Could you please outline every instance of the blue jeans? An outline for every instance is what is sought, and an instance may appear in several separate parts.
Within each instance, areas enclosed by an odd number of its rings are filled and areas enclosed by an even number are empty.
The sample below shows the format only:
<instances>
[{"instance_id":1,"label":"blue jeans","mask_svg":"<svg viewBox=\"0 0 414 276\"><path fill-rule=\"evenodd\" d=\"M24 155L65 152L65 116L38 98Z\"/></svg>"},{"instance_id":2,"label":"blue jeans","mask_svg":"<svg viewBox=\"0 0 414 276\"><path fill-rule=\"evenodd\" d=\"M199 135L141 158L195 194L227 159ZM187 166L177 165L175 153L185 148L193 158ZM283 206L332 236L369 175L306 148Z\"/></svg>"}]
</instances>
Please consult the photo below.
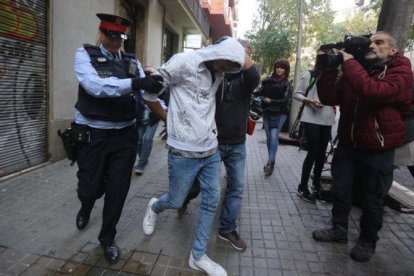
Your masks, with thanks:
<instances>
[{"instance_id":1,"label":"blue jeans","mask_svg":"<svg viewBox=\"0 0 414 276\"><path fill-rule=\"evenodd\" d=\"M219 152L204 158L188 158L173 154L169 151L168 156L169 184L169 192L163 195L153 204L152 208L155 213L159 213L166 209L177 209L181 207L196 178L200 184L202 200L201 201L195 237L192 250L193 257L198 260L206 253L208 240L218 204L220 199L220 156Z\"/></svg>"},{"instance_id":2,"label":"blue jeans","mask_svg":"<svg viewBox=\"0 0 414 276\"><path fill-rule=\"evenodd\" d=\"M242 199L244 180L246 151L245 142L240 144L232 145L221 145L219 146L221 158L224 163L228 177L227 180L227 186L224 197L220 218L220 224L219 231L222 233L229 233L236 229L236 220L239 214Z\"/></svg>"},{"instance_id":3,"label":"blue jeans","mask_svg":"<svg viewBox=\"0 0 414 276\"><path fill-rule=\"evenodd\" d=\"M269 161L275 161L277 151L278 147L279 141L278 137L282 127L287 119L287 115L280 114L278 115L270 115L270 114L266 112L263 117L263 123L266 135L267 141L267 147L268 151ZM273 127L270 122L272 116L273 118L274 116L278 117L278 123L277 127Z\"/></svg>"},{"instance_id":4,"label":"blue jeans","mask_svg":"<svg viewBox=\"0 0 414 276\"><path fill-rule=\"evenodd\" d=\"M137 163L137 168L143 170L147 164L152 149L154 136L158 127L159 122L157 122L152 125L148 124L139 126L138 131L139 138L138 139L138 152L139 160Z\"/></svg>"}]
</instances>

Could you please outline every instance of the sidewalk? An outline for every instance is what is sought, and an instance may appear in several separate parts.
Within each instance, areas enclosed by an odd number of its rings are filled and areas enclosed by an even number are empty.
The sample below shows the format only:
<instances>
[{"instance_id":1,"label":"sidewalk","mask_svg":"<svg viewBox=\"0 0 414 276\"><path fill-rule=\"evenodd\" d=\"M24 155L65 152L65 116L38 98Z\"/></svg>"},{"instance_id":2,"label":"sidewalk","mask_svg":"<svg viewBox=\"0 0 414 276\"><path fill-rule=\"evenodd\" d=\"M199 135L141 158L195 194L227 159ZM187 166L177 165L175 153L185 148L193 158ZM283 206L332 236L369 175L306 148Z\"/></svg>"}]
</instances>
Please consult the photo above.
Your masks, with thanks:
<instances>
[{"instance_id":1,"label":"sidewalk","mask_svg":"<svg viewBox=\"0 0 414 276\"><path fill-rule=\"evenodd\" d=\"M102 199L98 200L93 210L90 222L82 232L75 228L75 217L80 205L76 195L76 166L70 168L68 160L57 162L15 177L0 183L0 275L198 275L203 275L190 269L187 263L191 247L200 199L192 201L187 214L179 220L175 211L166 211L159 215L157 227L152 236L145 236L142 230L142 219L149 199L160 195L168 189L167 154L164 143L157 138L146 170L142 176L133 176L130 190L118 228L117 243L122 250L122 261L110 267L104 260L97 238L101 223ZM359 209L353 209L350 220L350 240L348 245L314 242L311 236L312 230L329 227L331 204L312 204L302 201L295 193L299 182L302 162L306 153L291 145L280 145L274 173L268 178L263 175L263 166L267 160L267 154L264 131L258 123L254 135L248 137L247 150L246 184L239 223L239 232L248 244L248 249L240 254L227 243L217 238L217 218L209 242L208 255L224 266L230 275L319 275L324 274L347 275L414 275L414 215L398 213L386 207L383 226L375 254L369 263L363 264L350 260L349 253L358 236ZM222 186L226 185L222 170Z\"/></svg>"}]
</instances>

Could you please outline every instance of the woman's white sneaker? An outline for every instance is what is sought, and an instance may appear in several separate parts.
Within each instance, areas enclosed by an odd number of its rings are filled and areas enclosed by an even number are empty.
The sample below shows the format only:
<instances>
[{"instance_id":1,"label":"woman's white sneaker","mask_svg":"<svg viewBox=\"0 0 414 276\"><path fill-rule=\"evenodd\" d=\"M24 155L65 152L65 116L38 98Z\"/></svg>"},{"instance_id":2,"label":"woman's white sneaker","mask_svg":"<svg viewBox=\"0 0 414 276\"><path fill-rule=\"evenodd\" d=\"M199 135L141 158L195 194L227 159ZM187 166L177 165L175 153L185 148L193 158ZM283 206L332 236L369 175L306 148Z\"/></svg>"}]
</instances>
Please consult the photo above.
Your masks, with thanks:
<instances>
[{"instance_id":1,"label":"woman's white sneaker","mask_svg":"<svg viewBox=\"0 0 414 276\"><path fill-rule=\"evenodd\" d=\"M151 208L153 204L157 201L157 198L152 198L149 202L147 208L143 221L143 230L146 235L151 235L154 231L156 225L156 221L157 215Z\"/></svg>"},{"instance_id":2,"label":"woman's white sneaker","mask_svg":"<svg viewBox=\"0 0 414 276\"><path fill-rule=\"evenodd\" d=\"M202 271L206 273L210 276L227 276L227 273L225 269L217 263L213 261L205 254L197 261L193 258L193 255L191 251L189 261L189 266L193 269L198 271Z\"/></svg>"}]
</instances>

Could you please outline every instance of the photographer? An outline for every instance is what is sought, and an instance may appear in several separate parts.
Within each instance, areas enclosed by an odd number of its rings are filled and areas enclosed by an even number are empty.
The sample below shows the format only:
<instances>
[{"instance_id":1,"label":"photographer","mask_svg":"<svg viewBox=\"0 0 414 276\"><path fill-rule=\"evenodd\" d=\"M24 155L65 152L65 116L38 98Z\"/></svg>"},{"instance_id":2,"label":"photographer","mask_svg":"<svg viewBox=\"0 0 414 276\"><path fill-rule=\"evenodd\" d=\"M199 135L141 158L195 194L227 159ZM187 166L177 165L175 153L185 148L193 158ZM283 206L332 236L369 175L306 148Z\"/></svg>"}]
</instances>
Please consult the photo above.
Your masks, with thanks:
<instances>
[{"instance_id":1,"label":"photographer","mask_svg":"<svg viewBox=\"0 0 414 276\"><path fill-rule=\"evenodd\" d=\"M398 54L398 48L395 40L388 32L377 32L370 37L371 42L365 52L366 69L350 54L344 51L339 51L343 58L342 67L342 75L338 80L338 72L336 68L322 71L317 83L320 101L325 105L339 105L341 113L338 130L339 143L332 160L333 189L332 229L313 231L313 237L316 241L347 243L348 237L348 218L352 205L352 191L354 182L358 179L358 191L362 199L362 216L360 220L360 235L358 241L351 251L351 258L360 262L368 262L374 253L378 237L378 233L382 227L384 198L391 186L393 177L393 171L394 149L403 143L404 129L403 117L410 111L411 89L413 76L409 60L405 57Z\"/></svg>"}]
</instances>

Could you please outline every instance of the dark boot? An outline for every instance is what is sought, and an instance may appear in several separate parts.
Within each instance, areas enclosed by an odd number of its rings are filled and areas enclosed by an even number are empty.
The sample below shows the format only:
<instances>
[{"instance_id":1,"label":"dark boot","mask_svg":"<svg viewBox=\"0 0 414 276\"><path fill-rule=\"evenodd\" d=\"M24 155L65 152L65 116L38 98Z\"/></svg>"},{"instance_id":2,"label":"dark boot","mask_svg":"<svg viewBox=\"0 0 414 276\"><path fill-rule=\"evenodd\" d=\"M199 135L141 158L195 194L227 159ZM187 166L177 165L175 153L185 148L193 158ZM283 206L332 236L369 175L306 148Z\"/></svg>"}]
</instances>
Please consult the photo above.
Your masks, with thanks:
<instances>
[{"instance_id":1,"label":"dark boot","mask_svg":"<svg viewBox=\"0 0 414 276\"><path fill-rule=\"evenodd\" d=\"M266 174L269 169L270 163L272 161L268 161L264 167L263 166L264 174Z\"/></svg>"},{"instance_id":2,"label":"dark boot","mask_svg":"<svg viewBox=\"0 0 414 276\"><path fill-rule=\"evenodd\" d=\"M275 164L275 161L270 161L269 172L268 170L268 175L271 175L273 172Z\"/></svg>"},{"instance_id":3,"label":"dark boot","mask_svg":"<svg viewBox=\"0 0 414 276\"><path fill-rule=\"evenodd\" d=\"M322 230L317 230L313 231L312 235L313 239L318 240L316 241L328 242L347 243L348 239L348 232L347 228L342 226L336 225L332 226L334 227L328 229Z\"/></svg>"},{"instance_id":4,"label":"dark boot","mask_svg":"<svg viewBox=\"0 0 414 276\"><path fill-rule=\"evenodd\" d=\"M372 241L365 238L360 237L357 242L356 244L352 249L350 255L353 260L360 262L365 262L369 261L372 256L375 252L376 243Z\"/></svg>"},{"instance_id":5,"label":"dark boot","mask_svg":"<svg viewBox=\"0 0 414 276\"><path fill-rule=\"evenodd\" d=\"M76 217L76 226L78 230L83 230L87 225L89 221L92 209L93 208L87 208L84 206L82 206L78 213Z\"/></svg>"},{"instance_id":6,"label":"dark boot","mask_svg":"<svg viewBox=\"0 0 414 276\"><path fill-rule=\"evenodd\" d=\"M275 164L275 161L268 161L268 162L264 168L264 173L266 176L270 176L273 172Z\"/></svg>"}]
</instances>

